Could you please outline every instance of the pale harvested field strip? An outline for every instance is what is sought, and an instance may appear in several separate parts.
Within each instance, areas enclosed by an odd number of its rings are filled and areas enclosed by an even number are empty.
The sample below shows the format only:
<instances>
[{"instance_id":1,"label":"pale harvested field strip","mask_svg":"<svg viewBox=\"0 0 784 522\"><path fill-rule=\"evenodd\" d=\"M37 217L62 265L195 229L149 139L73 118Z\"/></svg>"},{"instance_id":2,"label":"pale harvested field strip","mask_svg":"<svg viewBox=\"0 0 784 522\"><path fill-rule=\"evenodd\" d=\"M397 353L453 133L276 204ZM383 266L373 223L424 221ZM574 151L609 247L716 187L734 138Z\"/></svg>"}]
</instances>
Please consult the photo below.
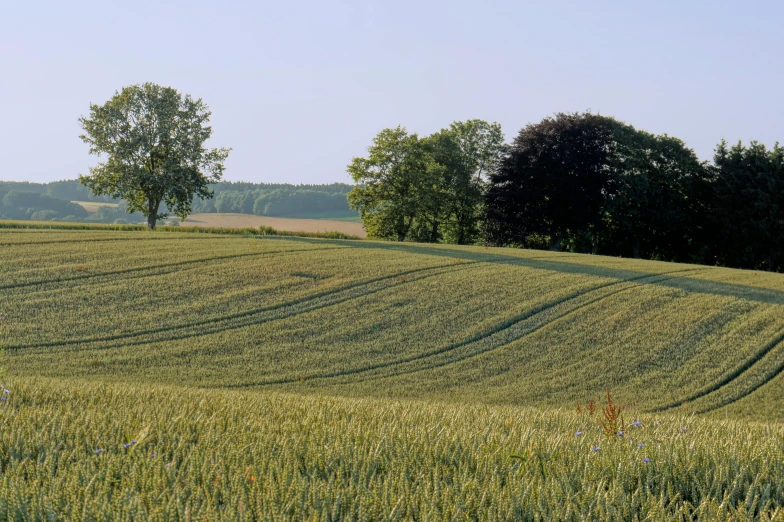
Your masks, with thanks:
<instances>
[{"instance_id":1,"label":"pale harvested field strip","mask_svg":"<svg viewBox=\"0 0 784 522\"><path fill-rule=\"evenodd\" d=\"M143 340L137 343L125 342L130 339L174 331L195 328L252 317L265 313L307 304L313 301L328 298L326 303L318 303L314 306L285 313L281 316L245 324L222 327L203 332L189 332L180 336L168 337L164 340L178 340L205 335L269 321L277 320L335 305L354 299L394 287L397 277L406 277L424 272L435 272L431 274L421 275L412 281L435 276L446 270L453 271L473 266L477 263L450 264L409 270L344 286L340 288L317 293L291 301L200 321L127 333L127 334L75 339L64 341L46 342L27 345L12 345L5 347L10 350L19 350L89 344L116 341L124 341L117 346L130 346L136 344L147 344L160 341ZM351 292L379 283L368 291L356 293Z\"/></svg>"},{"instance_id":2,"label":"pale harvested field strip","mask_svg":"<svg viewBox=\"0 0 784 522\"><path fill-rule=\"evenodd\" d=\"M101 202L91 201L70 201L83 207L87 212L92 213L97 212L99 208L103 207L107 207L114 208L118 207L118 203Z\"/></svg>"},{"instance_id":3,"label":"pale harvested field strip","mask_svg":"<svg viewBox=\"0 0 784 522\"><path fill-rule=\"evenodd\" d=\"M268 226L277 230L286 231L319 232L335 231L363 238L367 235L362 224L358 222L331 220L289 218L258 216L250 214L237 214L199 213L190 215L182 224L182 226L212 227L219 228L258 228L264 226Z\"/></svg>"}]
</instances>

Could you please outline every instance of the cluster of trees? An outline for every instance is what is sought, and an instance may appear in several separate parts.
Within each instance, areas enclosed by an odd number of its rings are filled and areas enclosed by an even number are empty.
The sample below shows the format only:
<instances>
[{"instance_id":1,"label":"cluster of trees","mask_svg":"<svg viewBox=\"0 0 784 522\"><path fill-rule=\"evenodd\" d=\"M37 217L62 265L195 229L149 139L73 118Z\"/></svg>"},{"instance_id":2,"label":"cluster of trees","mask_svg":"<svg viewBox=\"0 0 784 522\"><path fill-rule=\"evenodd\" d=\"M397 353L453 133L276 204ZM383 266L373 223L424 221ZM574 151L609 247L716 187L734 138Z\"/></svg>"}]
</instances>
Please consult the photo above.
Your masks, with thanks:
<instances>
[{"instance_id":1,"label":"cluster of trees","mask_svg":"<svg viewBox=\"0 0 784 522\"><path fill-rule=\"evenodd\" d=\"M215 198L193 201L193 212L243 213L261 216L294 217L329 217L352 218L357 217L357 213L349 208L346 195L353 187L347 184L337 183L322 185L259 184L242 182L222 182L214 185Z\"/></svg>"},{"instance_id":2,"label":"cluster of trees","mask_svg":"<svg viewBox=\"0 0 784 522\"><path fill-rule=\"evenodd\" d=\"M357 184L348 195L349 205L358 212L369 236L403 241L473 243L479 238L479 221L486 176L495 170L504 149L504 139L500 124L477 120L470 120L465 122L456 122L434 134L420 138L416 133L410 134L402 127L382 130L375 138L367 158L354 158L347 170Z\"/></svg>"},{"instance_id":3,"label":"cluster of trees","mask_svg":"<svg viewBox=\"0 0 784 522\"><path fill-rule=\"evenodd\" d=\"M510 145L503 144L499 126L476 120L456 124L424 139L401 128L383 130L376 138L367 158L355 158L348 168L358 185L348 196L352 207L358 209L370 236L405 241L481 243L499 246L515 246L781 271L784 267L784 150L777 143L772 150L754 141L748 146L719 144L713 162L702 162L681 140L667 135L654 135L608 117L588 113L559 114L523 128Z\"/></svg>"}]
</instances>

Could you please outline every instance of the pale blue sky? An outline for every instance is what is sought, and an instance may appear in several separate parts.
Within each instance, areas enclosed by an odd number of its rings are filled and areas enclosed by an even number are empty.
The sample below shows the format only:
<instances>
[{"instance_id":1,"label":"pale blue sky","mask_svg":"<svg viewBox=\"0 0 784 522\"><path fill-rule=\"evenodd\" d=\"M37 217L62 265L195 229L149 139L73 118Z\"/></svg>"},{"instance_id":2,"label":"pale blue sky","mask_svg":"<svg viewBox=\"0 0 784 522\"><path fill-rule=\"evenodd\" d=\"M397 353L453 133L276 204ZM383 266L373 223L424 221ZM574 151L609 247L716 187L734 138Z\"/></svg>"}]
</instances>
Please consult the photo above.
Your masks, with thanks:
<instances>
[{"instance_id":1,"label":"pale blue sky","mask_svg":"<svg viewBox=\"0 0 784 522\"><path fill-rule=\"evenodd\" d=\"M379 129L402 124L415 133L429 134L457 119L480 118L501 123L509 140L525 125L559 111L597 111L650 131L678 136L706 160L719 140L756 139L770 145L784 137L784 2L660 1L570 2L480 1L205 2L201 1L35 2L0 0L0 179L43 181L73 178L94 161L79 138L78 116L86 114L90 102L103 103L121 86L148 81L171 86L205 100L213 112L213 145L234 147L225 179L264 182L318 183L349 180L344 168L354 155L362 155Z\"/></svg>"}]
</instances>

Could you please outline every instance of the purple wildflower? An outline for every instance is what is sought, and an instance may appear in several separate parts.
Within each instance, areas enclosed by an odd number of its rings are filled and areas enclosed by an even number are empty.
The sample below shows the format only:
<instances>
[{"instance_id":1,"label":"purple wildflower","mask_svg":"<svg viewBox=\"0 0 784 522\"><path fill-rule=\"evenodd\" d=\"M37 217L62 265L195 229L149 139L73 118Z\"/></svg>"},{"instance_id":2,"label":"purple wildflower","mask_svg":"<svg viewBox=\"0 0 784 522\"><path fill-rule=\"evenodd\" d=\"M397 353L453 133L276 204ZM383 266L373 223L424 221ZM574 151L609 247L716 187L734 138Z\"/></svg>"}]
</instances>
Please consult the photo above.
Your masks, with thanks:
<instances>
[{"instance_id":1,"label":"purple wildflower","mask_svg":"<svg viewBox=\"0 0 784 522\"><path fill-rule=\"evenodd\" d=\"M642 422L638 420L636 420L631 424L635 427L642 427Z\"/></svg>"},{"instance_id":2,"label":"purple wildflower","mask_svg":"<svg viewBox=\"0 0 784 522\"><path fill-rule=\"evenodd\" d=\"M646 457L642 459L643 462L647 464L648 463L650 463L650 459Z\"/></svg>"},{"instance_id":3,"label":"purple wildflower","mask_svg":"<svg viewBox=\"0 0 784 522\"><path fill-rule=\"evenodd\" d=\"M579 437L583 435L583 431L577 431L576 433L575 431L575 436L578 437Z\"/></svg>"},{"instance_id":4,"label":"purple wildflower","mask_svg":"<svg viewBox=\"0 0 784 522\"><path fill-rule=\"evenodd\" d=\"M101 448L97 448L95 451L96 454L100 454L101 453L105 451Z\"/></svg>"},{"instance_id":5,"label":"purple wildflower","mask_svg":"<svg viewBox=\"0 0 784 522\"><path fill-rule=\"evenodd\" d=\"M639 443L638 445L638 449L639 448L641 449L645 447L645 444L643 443Z\"/></svg>"},{"instance_id":6,"label":"purple wildflower","mask_svg":"<svg viewBox=\"0 0 784 522\"><path fill-rule=\"evenodd\" d=\"M600 446L596 445L597 446L592 446L592 448L591 448L593 452L598 452L600 450Z\"/></svg>"},{"instance_id":7,"label":"purple wildflower","mask_svg":"<svg viewBox=\"0 0 784 522\"><path fill-rule=\"evenodd\" d=\"M123 445L125 449L127 449L136 444L138 442L135 440L133 440L129 442L131 443L123 444Z\"/></svg>"},{"instance_id":8,"label":"purple wildflower","mask_svg":"<svg viewBox=\"0 0 784 522\"><path fill-rule=\"evenodd\" d=\"M622 430L617 433L618 438L619 437L622 437L624 435L624 431Z\"/></svg>"}]
</instances>

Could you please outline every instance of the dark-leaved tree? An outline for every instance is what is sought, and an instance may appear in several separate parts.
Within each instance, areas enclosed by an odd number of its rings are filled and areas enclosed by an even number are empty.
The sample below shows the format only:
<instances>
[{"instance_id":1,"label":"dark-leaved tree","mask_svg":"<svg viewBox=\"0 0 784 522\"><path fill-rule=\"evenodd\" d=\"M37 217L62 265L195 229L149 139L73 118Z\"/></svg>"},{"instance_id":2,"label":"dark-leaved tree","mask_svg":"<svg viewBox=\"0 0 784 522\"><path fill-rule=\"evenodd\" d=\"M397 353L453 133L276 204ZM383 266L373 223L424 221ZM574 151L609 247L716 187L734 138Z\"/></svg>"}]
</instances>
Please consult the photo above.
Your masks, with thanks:
<instances>
[{"instance_id":1,"label":"dark-leaved tree","mask_svg":"<svg viewBox=\"0 0 784 522\"><path fill-rule=\"evenodd\" d=\"M771 150L763 144L753 141L746 147L739 143L729 149L723 140L717 147L714 160L716 176L714 187L715 199L712 215L712 222L715 233L713 244L717 262L729 266L777 271L784 270L784 178L784 148L777 143Z\"/></svg>"},{"instance_id":2,"label":"dark-leaved tree","mask_svg":"<svg viewBox=\"0 0 784 522\"><path fill-rule=\"evenodd\" d=\"M602 243L604 253L678 261L699 261L704 255L704 243L706 206L709 202L710 171L681 140L666 135L657 136L612 119L615 144L611 164L612 193L608 194L604 206L605 220Z\"/></svg>"},{"instance_id":3,"label":"dark-leaved tree","mask_svg":"<svg viewBox=\"0 0 784 522\"><path fill-rule=\"evenodd\" d=\"M596 250L603 218L602 208L607 194L611 192L610 162L614 149L613 130L609 119L589 113L560 113L522 129L501 161L499 168L489 176L490 183L485 200L485 234L490 243L500 245L516 244L527 247L530 236L548 237L552 250L560 250L563 239L570 237Z\"/></svg>"}]
</instances>

